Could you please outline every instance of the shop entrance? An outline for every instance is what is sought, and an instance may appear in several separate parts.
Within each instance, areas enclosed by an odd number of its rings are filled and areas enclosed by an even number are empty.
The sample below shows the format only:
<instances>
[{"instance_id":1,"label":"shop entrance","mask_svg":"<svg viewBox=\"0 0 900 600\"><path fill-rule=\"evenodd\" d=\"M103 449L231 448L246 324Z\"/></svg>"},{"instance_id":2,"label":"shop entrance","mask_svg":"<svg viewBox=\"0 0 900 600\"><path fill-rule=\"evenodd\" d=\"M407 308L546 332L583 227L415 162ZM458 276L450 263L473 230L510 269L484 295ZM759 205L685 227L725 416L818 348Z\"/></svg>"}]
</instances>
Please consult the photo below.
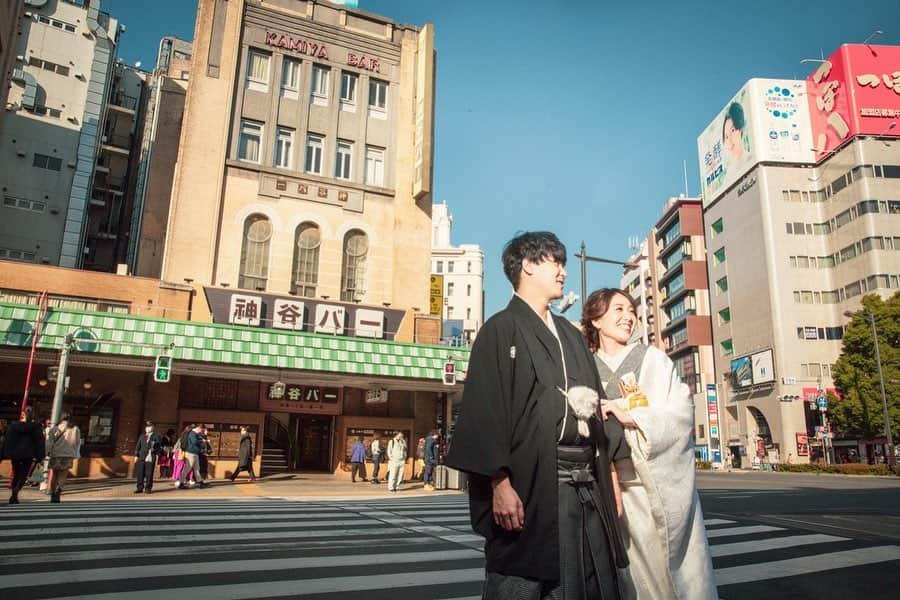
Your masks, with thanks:
<instances>
[{"instance_id":1,"label":"shop entrance","mask_svg":"<svg viewBox=\"0 0 900 600\"><path fill-rule=\"evenodd\" d=\"M302 470L329 471L333 425L333 417L329 416L309 415L301 414L296 416L297 438L298 443L296 468Z\"/></svg>"}]
</instances>

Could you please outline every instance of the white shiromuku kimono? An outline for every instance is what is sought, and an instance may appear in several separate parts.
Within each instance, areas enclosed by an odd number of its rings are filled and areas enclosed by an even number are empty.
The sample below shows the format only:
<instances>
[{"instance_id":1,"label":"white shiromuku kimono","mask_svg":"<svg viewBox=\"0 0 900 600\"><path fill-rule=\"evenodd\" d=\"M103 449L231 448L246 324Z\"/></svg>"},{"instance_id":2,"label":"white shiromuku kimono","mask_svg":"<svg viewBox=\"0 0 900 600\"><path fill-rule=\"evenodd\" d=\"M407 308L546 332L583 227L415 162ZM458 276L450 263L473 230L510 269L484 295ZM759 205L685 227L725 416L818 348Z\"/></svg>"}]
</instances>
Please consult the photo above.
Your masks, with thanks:
<instances>
[{"instance_id":1,"label":"white shiromuku kimono","mask_svg":"<svg viewBox=\"0 0 900 600\"><path fill-rule=\"evenodd\" d=\"M617 402L637 423L638 429L625 428L626 440L631 448L633 468L628 460L617 462L623 498L623 532L630 565L626 576L625 597L641 600L704 600L717 598L715 579L695 479L693 438L694 402L688 387L680 380L670 359L658 348L632 344L611 357L599 350L595 355L603 386L609 399Z\"/></svg>"}]
</instances>

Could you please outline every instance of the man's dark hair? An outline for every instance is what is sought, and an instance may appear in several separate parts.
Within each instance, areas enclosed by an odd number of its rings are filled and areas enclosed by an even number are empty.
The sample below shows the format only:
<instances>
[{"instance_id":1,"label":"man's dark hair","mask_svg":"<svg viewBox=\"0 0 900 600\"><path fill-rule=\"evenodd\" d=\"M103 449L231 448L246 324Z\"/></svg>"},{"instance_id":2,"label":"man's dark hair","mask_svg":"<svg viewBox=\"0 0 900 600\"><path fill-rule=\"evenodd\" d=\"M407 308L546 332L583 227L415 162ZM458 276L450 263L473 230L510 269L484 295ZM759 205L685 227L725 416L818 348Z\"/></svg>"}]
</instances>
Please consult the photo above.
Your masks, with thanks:
<instances>
[{"instance_id":1,"label":"man's dark hair","mask_svg":"<svg viewBox=\"0 0 900 600\"><path fill-rule=\"evenodd\" d=\"M514 289L518 289L522 267L523 260L527 259L532 262L539 263L546 259L550 258L562 266L566 264L566 249L554 233L544 231L538 232L525 232L515 237L506 244L503 251L502 258L504 272L507 278L512 284Z\"/></svg>"}]
</instances>

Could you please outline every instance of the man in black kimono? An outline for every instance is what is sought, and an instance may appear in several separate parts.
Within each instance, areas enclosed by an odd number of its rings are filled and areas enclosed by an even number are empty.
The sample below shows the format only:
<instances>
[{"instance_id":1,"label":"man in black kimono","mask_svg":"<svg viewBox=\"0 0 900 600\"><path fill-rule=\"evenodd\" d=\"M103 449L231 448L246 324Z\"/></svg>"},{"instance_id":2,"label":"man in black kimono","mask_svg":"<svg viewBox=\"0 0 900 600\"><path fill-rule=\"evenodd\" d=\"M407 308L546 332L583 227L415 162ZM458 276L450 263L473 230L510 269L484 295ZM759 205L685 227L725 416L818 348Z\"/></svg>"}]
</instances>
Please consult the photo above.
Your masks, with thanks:
<instances>
[{"instance_id":1,"label":"man in black kimono","mask_svg":"<svg viewBox=\"0 0 900 600\"><path fill-rule=\"evenodd\" d=\"M461 410L450 444L446 464L470 474L470 510L473 529L485 537L486 571L483 599L610 599L619 597L616 568L625 568L627 560L618 529L615 490L610 462L630 455L619 422L599 420L593 410L576 417L574 389L600 390L595 364L580 332L566 320L550 313L549 302L562 296L567 251L552 232L527 232L508 242L503 253L504 270L516 293L506 308L488 320L478 334L470 357Z\"/></svg>"}]
</instances>

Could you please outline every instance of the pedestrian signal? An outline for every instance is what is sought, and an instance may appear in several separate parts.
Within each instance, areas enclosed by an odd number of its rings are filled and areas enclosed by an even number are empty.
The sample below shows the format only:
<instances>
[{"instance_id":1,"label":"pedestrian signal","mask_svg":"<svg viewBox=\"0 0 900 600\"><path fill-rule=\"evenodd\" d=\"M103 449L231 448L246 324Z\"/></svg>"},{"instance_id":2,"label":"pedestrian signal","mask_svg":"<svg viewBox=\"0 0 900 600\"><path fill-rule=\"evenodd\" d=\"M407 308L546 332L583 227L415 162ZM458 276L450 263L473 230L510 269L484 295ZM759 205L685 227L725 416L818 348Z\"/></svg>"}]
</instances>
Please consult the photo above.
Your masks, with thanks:
<instances>
[{"instance_id":1,"label":"pedestrian signal","mask_svg":"<svg viewBox=\"0 0 900 600\"><path fill-rule=\"evenodd\" d=\"M171 356L164 355L160 355L155 358L154 377L154 382L166 383L171 380L172 372L172 366L173 360Z\"/></svg>"},{"instance_id":2,"label":"pedestrian signal","mask_svg":"<svg viewBox=\"0 0 900 600\"><path fill-rule=\"evenodd\" d=\"M444 364L443 379L443 384L450 386L455 385L456 381L456 377L455 366L453 362L448 362Z\"/></svg>"}]
</instances>

